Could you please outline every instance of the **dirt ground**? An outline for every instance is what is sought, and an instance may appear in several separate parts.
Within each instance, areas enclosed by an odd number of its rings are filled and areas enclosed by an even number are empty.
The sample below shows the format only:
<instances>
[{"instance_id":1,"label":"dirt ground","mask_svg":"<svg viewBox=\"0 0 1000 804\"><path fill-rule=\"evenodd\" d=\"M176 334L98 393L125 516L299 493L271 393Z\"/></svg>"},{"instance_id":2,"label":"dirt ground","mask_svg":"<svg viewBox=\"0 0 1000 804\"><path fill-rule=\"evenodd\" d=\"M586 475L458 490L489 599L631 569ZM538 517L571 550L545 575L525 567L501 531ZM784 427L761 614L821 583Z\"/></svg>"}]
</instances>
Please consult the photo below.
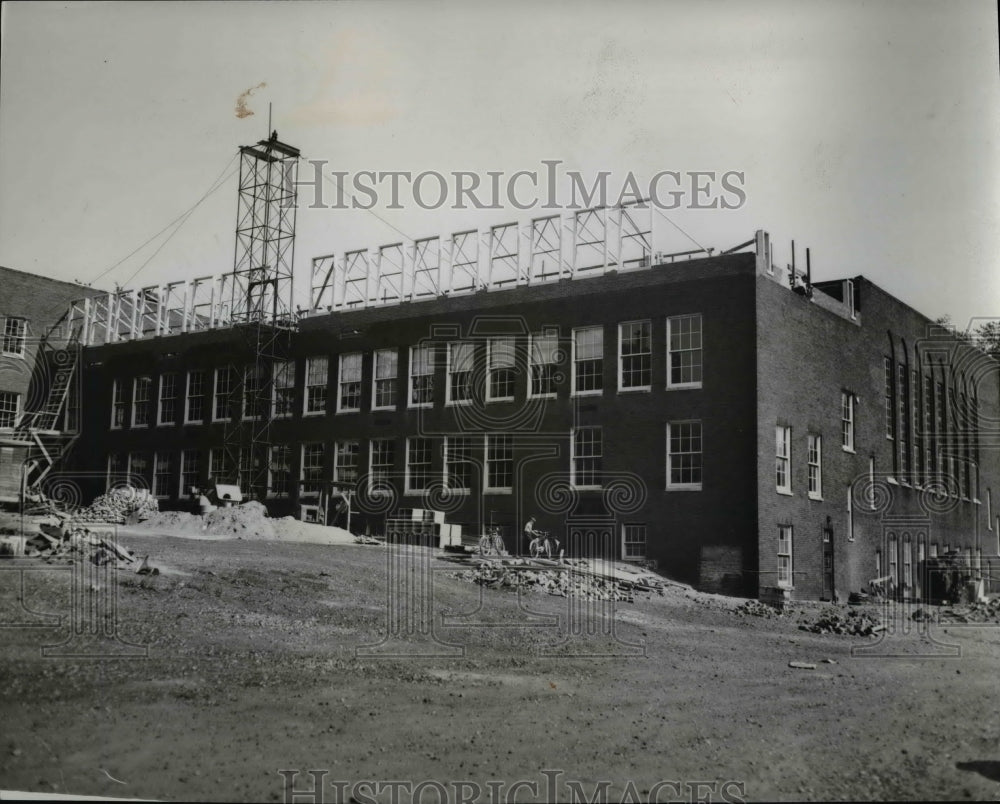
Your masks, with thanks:
<instances>
[{"instance_id":1,"label":"dirt ground","mask_svg":"<svg viewBox=\"0 0 1000 804\"><path fill-rule=\"evenodd\" d=\"M452 801L692 800L995 799L1000 795L1000 709L996 706L1000 633L995 626L917 626L902 611L881 639L809 633L798 627L821 610L808 605L782 617L739 616L735 601L673 587L606 609L582 611L565 598L484 588L453 576L460 566L438 552L408 547L390 567L384 546L192 539L125 531L120 539L161 568L159 576L93 576L56 564L7 559L0 570L0 789L168 799L281 801L321 783L319 801ZM425 600L434 631L429 637L417 600ZM814 663L815 670L788 667L792 661ZM402 629L402 638L387 641L388 628ZM387 588L406 592L401 603Z\"/></svg>"}]
</instances>

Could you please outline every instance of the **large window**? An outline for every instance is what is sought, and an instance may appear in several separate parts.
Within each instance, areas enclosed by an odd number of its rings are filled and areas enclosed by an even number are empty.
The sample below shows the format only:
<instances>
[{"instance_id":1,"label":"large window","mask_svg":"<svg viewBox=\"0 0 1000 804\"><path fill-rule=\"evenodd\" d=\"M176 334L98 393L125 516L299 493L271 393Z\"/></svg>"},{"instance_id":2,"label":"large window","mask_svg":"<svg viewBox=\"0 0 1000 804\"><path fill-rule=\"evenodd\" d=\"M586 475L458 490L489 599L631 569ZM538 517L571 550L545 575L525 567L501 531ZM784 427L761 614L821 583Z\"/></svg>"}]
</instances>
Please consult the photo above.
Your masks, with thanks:
<instances>
[{"instance_id":1,"label":"large window","mask_svg":"<svg viewBox=\"0 0 1000 804\"><path fill-rule=\"evenodd\" d=\"M334 480L343 483L356 483L358 478L358 469L360 442L354 440L337 442L335 446Z\"/></svg>"},{"instance_id":2,"label":"large window","mask_svg":"<svg viewBox=\"0 0 1000 804\"><path fill-rule=\"evenodd\" d=\"M696 388L702 385L703 370L702 317L700 313L667 318L668 366L668 375L667 384L668 388Z\"/></svg>"},{"instance_id":3,"label":"large window","mask_svg":"<svg viewBox=\"0 0 1000 804\"><path fill-rule=\"evenodd\" d=\"M149 454L145 452L131 452L128 456L128 464L127 471L130 477L129 480L130 485L141 487L150 482L151 478L149 471L150 467L149 462Z\"/></svg>"},{"instance_id":4,"label":"large window","mask_svg":"<svg viewBox=\"0 0 1000 804\"><path fill-rule=\"evenodd\" d=\"M486 485L488 491L508 491L512 489L513 481L513 446L511 436L503 433L487 434L486 441Z\"/></svg>"},{"instance_id":5,"label":"large window","mask_svg":"<svg viewBox=\"0 0 1000 804\"><path fill-rule=\"evenodd\" d=\"M426 490L431 483L432 465L432 442L430 438L422 437L412 437L407 439L407 454L405 480L405 489L407 493L417 493Z\"/></svg>"},{"instance_id":6,"label":"large window","mask_svg":"<svg viewBox=\"0 0 1000 804\"><path fill-rule=\"evenodd\" d=\"M506 336L491 338L487 342L488 354L487 401L509 401L514 399L516 375L515 360L515 338Z\"/></svg>"},{"instance_id":7,"label":"large window","mask_svg":"<svg viewBox=\"0 0 1000 804\"><path fill-rule=\"evenodd\" d=\"M272 415L276 418L290 417L294 413L295 393L295 363L292 359L274 362L272 369L273 373L272 390Z\"/></svg>"},{"instance_id":8,"label":"large window","mask_svg":"<svg viewBox=\"0 0 1000 804\"><path fill-rule=\"evenodd\" d=\"M473 478L472 451L472 438L465 436L447 436L445 446L445 475L447 487L454 491L471 491Z\"/></svg>"},{"instance_id":9,"label":"large window","mask_svg":"<svg viewBox=\"0 0 1000 804\"><path fill-rule=\"evenodd\" d=\"M429 344L410 348L409 398L410 407L431 406L433 402L433 389L434 372L433 357L433 345Z\"/></svg>"},{"instance_id":10,"label":"large window","mask_svg":"<svg viewBox=\"0 0 1000 804\"><path fill-rule=\"evenodd\" d=\"M531 335L529 354L530 376L530 395L534 397L555 396L556 392L556 384L558 345L558 336L554 333Z\"/></svg>"},{"instance_id":11,"label":"large window","mask_svg":"<svg viewBox=\"0 0 1000 804\"><path fill-rule=\"evenodd\" d=\"M229 476L229 461L227 457L226 449L222 447L213 447L209 449L209 457L208 476L210 481L219 482L226 480Z\"/></svg>"},{"instance_id":12,"label":"large window","mask_svg":"<svg viewBox=\"0 0 1000 804\"><path fill-rule=\"evenodd\" d=\"M228 421L230 417L230 407L234 381L234 369L229 366L215 369L215 378L213 416L213 421Z\"/></svg>"},{"instance_id":13,"label":"large window","mask_svg":"<svg viewBox=\"0 0 1000 804\"><path fill-rule=\"evenodd\" d=\"M634 560L646 558L647 525L643 524L625 524L623 535L623 547L622 554L624 559L630 559Z\"/></svg>"},{"instance_id":14,"label":"large window","mask_svg":"<svg viewBox=\"0 0 1000 804\"><path fill-rule=\"evenodd\" d=\"M271 445L268 467L268 491L271 496L280 497L289 496L291 484L291 447L287 445Z\"/></svg>"},{"instance_id":15,"label":"large window","mask_svg":"<svg viewBox=\"0 0 1000 804\"><path fill-rule=\"evenodd\" d=\"M575 394L601 393L603 386L603 327L597 326L573 330L573 390Z\"/></svg>"},{"instance_id":16,"label":"large window","mask_svg":"<svg viewBox=\"0 0 1000 804\"><path fill-rule=\"evenodd\" d=\"M447 403L452 404L467 404L472 402L472 381L474 362L474 344L467 342L455 342L448 345Z\"/></svg>"},{"instance_id":17,"label":"large window","mask_svg":"<svg viewBox=\"0 0 1000 804\"><path fill-rule=\"evenodd\" d=\"M786 587L792 586L793 573L792 550L793 529L791 525L778 525L777 563L777 586Z\"/></svg>"},{"instance_id":18,"label":"large window","mask_svg":"<svg viewBox=\"0 0 1000 804\"><path fill-rule=\"evenodd\" d=\"M602 448L602 433L600 427L582 427L574 430L571 441L571 484L577 488L599 488L601 484Z\"/></svg>"},{"instance_id":19,"label":"large window","mask_svg":"<svg viewBox=\"0 0 1000 804\"><path fill-rule=\"evenodd\" d=\"M884 373L885 377L884 394L885 424L887 439L894 439L895 435L895 408L894 381L893 362L891 357L884 356Z\"/></svg>"},{"instance_id":20,"label":"large window","mask_svg":"<svg viewBox=\"0 0 1000 804\"><path fill-rule=\"evenodd\" d=\"M12 392L5 392L0 392L0 427L5 428L12 428L16 426L19 412L20 402L20 395Z\"/></svg>"},{"instance_id":21,"label":"large window","mask_svg":"<svg viewBox=\"0 0 1000 804\"><path fill-rule=\"evenodd\" d=\"M300 476L302 493L310 495L318 494L322 489L324 474L325 444L317 442L302 444L302 455Z\"/></svg>"},{"instance_id":22,"label":"large window","mask_svg":"<svg viewBox=\"0 0 1000 804\"><path fill-rule=\"evenodd\" d=\"M361 411L362 364L362 353L357 353L340 355L340 363L337 408L338 412L352 412Z\"/></svg>"},{"instance_id":23,"label":"large window","mask_svg":"<svg viewBox=\"0 0 1000 804\"><path fill-rule=\"evenodd\" d=\"M911 456L909 444L909 415L910 411L909 396L909 372L905 363L898 363L897 370L898 428L898 463L901 479L905 481L910 481L910 464Z\"/></svg>"},{"instance_id":24,"label":"large window","mask_svg":"<svg viewBox=\"0 0 1000 804\"><path fill-rule=\"evenodd\" d=\"M27 319L16 317L7 317L4 322L2 342L2 353L7 356L23 357L25 353L25 346L27 330Z\"/></svg>"},{"instance_id":25,"label":"large window","mask_svg":"<svg viewBox=\"0 0 1000 804\"><path fill-rule=\"evenodd\" d=\"M200 424L204 419L205 386L206 374L203 370L192 370L187 373L187 387L185 407L185 423Z\"/></svg>"},{"instance_id":26,"label":"large window","mask_svg":"<svg viewBox=\"0 0 1000 804\"><path fill-rule=\"evenodd\" d=\"M369 492L376 494L388 494L391 487L391 475L394 463L394 441L390 439L373 439L370 444Z\"/></svg>"},{"instance_id":27,"label":"large window","mask_svg":"<svg viewBox=\"0 0 1000 804\"><path fill-rule=\"evenodd\" d=\"M651 325L649 321L623 323L619 325L619 361L618 370L620 390L645 390L651 387Z\"/></svg>"},{"instance_id":28,"label":"large window","mask_svg":"<svg viewBox=\"0 0 1000 804\"><path fill-rule=\"evenodd\" d=\"M133 398L132 427L148 426L150 422L151 393L152 381L149 376L133 378Z\"/></svg>"},{"instance_id":29,"label":"large window","mask_svg":"<svg viewBox=\"0 0 1000 804\"><path fill-rule=\"evenodd\" d=\"M257 364L247 364L244 369L243 405L242 414L244 419L255 419L267 414L267 406L270 402L262 399L263 379L263 368Z\"/></svg>"},{"instance_id":30,"label":"large window","mask_svg":"<svg viewBox=\"0 0 1000 804\"><path fill-rule=\"evenodd\" d=\"M168 425L176 423L177 405L177 374L169 373L160 376L157 425Z\"/></svg>"},{"instance_id":31,"label":"large window","mask_svg":"<svg viewBox=\"0 0 1000 804\"><path fill-rule=\"evenodd\" d=\"M820 435L808 434L807 439L808 467L808 496L813 499L822 499L822 439Z\"/></svg>"},{"instance_id":32,"label":"large window","mask_svg":"<svg viewBox=\"0 0 1000 804\"><path fill-rule=\"evenodd\" d=\"M305 403L304 411L306 415L317 415L326 413L329 362L326 356L307 357L306 364Z\"/></svg>"},{"instance_id":33,"label":"large window","mask_svg":"<svg viewBox=\"0 0 1000 804\"><path fill-rule=\"evenodd\" d=\"M111 427L115 429L126 427L127 413L127 405L126 386L122 381L114 379L112 393L112 414Z\"/></svg>"},{"instance_id":34,"label":"large window","mask_svg":"<svg viewBox=\"0 0 1000 804\"><path fill-rule=\"evenodd\" d=\"M841 420L842 449L849 452L854 452L854 437L855 433L854 420L854 395L847 391L842 391Z\"/></svg>"},{"instance_id":35,"label":"large window","mask_svg":"<svg viewBox=\"0 0 1000 804\"><path fill-rule=\"evenodd\" d=\"M776 426L776 488L778 492L791 494L791 456L790 452L791 436L791 427Z\"/></svg>"},{"instance_id":36,"label":"large window","mask_svg":"<svg viewBox=\"0 0 1000 804\"><path fill-rule=\"evenodd\" d=\"M121 480L124 479L127 481L127 477L122 477L127 471L127 464L125 459L121 453L109 453L107 467L106 490L109 490Z\"/></svg>"},{"instance_id":37,"label":"large window","mask_svg":"<svg viewBox=\"0 0 1000 804\"><path fill-rule=\"evenodd\" d=\"M174 472L173 453L159 451L154 453L153 495L159 498L169 498L175 496Z\"/></svg>"},{"instance_id":38,"label":"large window","mask_svg":"<svg viewBox=\"0 0 1000 804\"><path fill-rule=\"evenodd\" d=\"M198 487L200 478L200 452L196 449L187 449L182 451L181 456L181 494L187 494L191 493L192 488Z\"/></svg>"},{"instance_id":39,"label":"large window","mask_svg":"<svg viewBox=\"0 0 1000 804\"><path fill-rule=\"evenodd\" d=\"M701 490L702 486L702 426L700 421L681 421L669 423L667 427L667 489L675 489Z\"/></svg>"},{"instance_id":40,"label":"large window","mask_svg":"<svg viewBox=\"0 0 1000 804\"><path fill-rule=\"evenodd\" d=\"M374 401L372 407L377 409L396 408L396 379L399 374L399 353L394 349L379 349L375 354L375 386L373 395Z\"/></svg>"}]
</instances>

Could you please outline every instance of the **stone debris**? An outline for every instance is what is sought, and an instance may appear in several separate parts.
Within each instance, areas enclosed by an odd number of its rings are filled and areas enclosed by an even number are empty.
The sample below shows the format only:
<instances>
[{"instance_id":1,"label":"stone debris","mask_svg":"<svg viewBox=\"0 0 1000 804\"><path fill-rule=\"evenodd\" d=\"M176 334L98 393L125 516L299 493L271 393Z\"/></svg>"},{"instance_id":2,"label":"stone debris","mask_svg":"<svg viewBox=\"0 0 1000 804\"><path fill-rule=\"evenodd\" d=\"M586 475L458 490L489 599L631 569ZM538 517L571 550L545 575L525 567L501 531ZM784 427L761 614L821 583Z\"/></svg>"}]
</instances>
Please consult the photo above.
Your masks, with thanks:
<instances>
[{"instance_id":1,"label":"stone debris","mask_svg":"<svg viewBox=\"0 0 1000 804\"><path fill-rule=\"evenodd\" d=\"M78 523L68 522L62 525L43 524L40 532L26 539L24 557L36 557L44 559L50 564L61 560L71 564L78 560L90 562L99 566L114 564L120 569L136 570L137 560L134 552L118 544L110 534L101 535Z\"/></svg>"},{"instance_id":2,"label":"stone debris","mask_svg":"<svg viewBox=\"0 0 1000 804\"><path fill-rule=\"evenodd\" d=\"M90 506L73 511L70 515L73 521L81 523L100 523L122 524L144 520L156 514L159 510L157 499L147 490L126 486L112 489L96 498Z\"/></svg>"},{"instance_id":3,"label":"stone debris","mask_svg":"<svg viewBox=\"0 0 1000 804\"><path fill-rule=\"evenodd\" d=\"M871 613L865 612L855 608L851 608L846 611L835 609L828 609L820 613L815 620L800 622L799 626L800 630L823 634L832 634L856 636L870 636L884 629L878 617Z\"/></svg>"},{"instance_id":4,"label":"stone debris","mask_svg":"<svg viewBox=\"0 0 1000 804\"><path fill-rule=\"evenodd\" d=\"M979 601L967 604L939 608L936 613L920 609L913 613L912 619L919 621L923 620L954 623L1000 623L1000 598L994 598L987 601Z\"/></svg>"},{"instance_id":5,"label":"stone debris","mask_svg":"<svg viewBox=\"0 0 1000 804\"><path fill-rule=\"evenodd\" d=\"M785 616L785 612L765 603L755 600L748 600L737 607L733 612L739 616L752 616L768 618L779 617Z\"/></svg>"}]
</instances>

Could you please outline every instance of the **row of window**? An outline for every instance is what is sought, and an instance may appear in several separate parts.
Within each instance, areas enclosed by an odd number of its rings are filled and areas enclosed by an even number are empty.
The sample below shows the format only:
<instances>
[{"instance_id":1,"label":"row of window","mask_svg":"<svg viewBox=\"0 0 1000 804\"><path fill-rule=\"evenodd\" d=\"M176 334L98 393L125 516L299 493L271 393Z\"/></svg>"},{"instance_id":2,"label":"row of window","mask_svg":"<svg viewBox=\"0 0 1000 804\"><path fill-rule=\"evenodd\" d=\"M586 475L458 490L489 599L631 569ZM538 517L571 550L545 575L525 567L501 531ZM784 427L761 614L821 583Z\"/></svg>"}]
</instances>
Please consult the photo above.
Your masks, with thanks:
<instances>
[{"instance_id":1,"label":"row of window","mask_svg":"<svg viewBox=\"0 0 1000 804\"><path fill-rule=\"evenodd\" d=\"M559 364L565 361L565 346L569 346L571 367L570 387L573 395L601 394L604 390L604 326L574 328L571 341L563 346L555 331L529 336L526 345L513 336L490 337L481 341L457 341L444 344L438 353L436 343L410 347L405 399L407 408L430 407L435 401L436 360L443 354L445 362L445 403L450 405L514 401L519 379L518 349L524 349L528 371L527 396L534 398L555 398L561 375ZM277 361L270 368L255 364L237 368L231 366L160 375L155 391L152 376L134 377L131 387L116 379L113 389L111 426L115 428L176 424L182 411L184 423L198 424L208 421L227 421L234 415L233 392L239 390L238 406L241 418L292 417L297 403L294 361ZM667 318L667 387L675 390L702 387L702 325L700 313ZM618 324L618 390L623 392L652 390L651 320ZM400 402L399 349L391 348L372 351L371 410L395 410ZM335 400L336 413L361 412L363 365L367 354L357 352L339 355ZM301 408L303 415L322 415L327 412L331 365L327 356L306 357Z\"/></svg>"},{"instance_id":2,"label":"row of window","mask_svg":"<svg viewBox=\"0 0 1000 804\"><path fill-rule=\"evenodd\" d=\"M493 433L482 436L408 437L400 444L393 438L370 439L367 444L368 491L376 493L398 478L405 493L422 493L441 483L451 491L464 493L480 487L486 493L511 493L514 483L514 437L506 433ZM152 479L152 492L159 497L174 497L200 484L200 478L224 478L233 473L224 447L210 448L207 465L202 465L202 450L182 450L178 461L175 451L111 453L108 459L108 480L128 474ZM361 468L362 441L349 439L332 443L310 442L298 445L298 481L305 494L318 492L328 478L340 483L357 483ZM702 486L702 430L700 421L668 422L666 441L666 489L700 490ZM603 439L601 427L580 427L570 433L569 483L577 489L601 489L603 482ZM285 496L292 492L293 468L293 446L272 445L267 456L267 485L269 496ZM251 463L262 458L242 450L240 471L254 477L264 468ZM396 473L398 448L402 449L403 476ZM443 466L435 467L435 449L443 456ZM482 467L482 478L477 482L476 467ZM329 456L332 472L326 473Z\"/></svg>"}]
</instances>

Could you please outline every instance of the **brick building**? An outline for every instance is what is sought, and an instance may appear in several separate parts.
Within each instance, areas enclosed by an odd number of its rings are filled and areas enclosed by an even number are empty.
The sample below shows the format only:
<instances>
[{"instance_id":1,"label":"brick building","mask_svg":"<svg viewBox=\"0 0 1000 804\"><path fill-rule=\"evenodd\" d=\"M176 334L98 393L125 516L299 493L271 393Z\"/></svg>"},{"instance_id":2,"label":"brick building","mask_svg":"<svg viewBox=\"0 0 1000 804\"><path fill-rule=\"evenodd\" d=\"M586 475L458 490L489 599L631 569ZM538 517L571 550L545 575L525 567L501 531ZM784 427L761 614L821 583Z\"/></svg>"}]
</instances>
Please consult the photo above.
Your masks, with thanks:
<instances>
[{"instance_id":1,"label":"brick building","mask_svg":"<svg viewBox=\"0 0 1000 804\"><path fill-rule=\"evenodd\" d=\"M868 587L871 579L891 574L899 586L917 592L919 560L955 548L979 562L998 555L1000 466L1000 372L996 363L862 277L818 283L773 267L767 235L760 233L740 249L696 259L623 262L571 278L486 283L450 293L402 293L315 309L292 324L219 325L213 304L169 306L170 287L123 306L108 296L107 321L132 318L127 332L109 324L103 337L85 337L82 432L71 466L94 475L92 494L126 476L149 485L165 507L190 505L190 489L217 480L239 480L277 515L293 514L334 482L352 491L352 529L378 531L396 508L435 508L473 536L489 523L498 523L512 552L525 550L520 528L531 513L574 553L608 551L627 560L655 560L664 572L708 590L755 596L768 587L787 587L795 598L829 599ZM264 366L259 358L262 332L276 344ZM70 316L67 332L91 322Z\"/></svg>"}]
</instances>

